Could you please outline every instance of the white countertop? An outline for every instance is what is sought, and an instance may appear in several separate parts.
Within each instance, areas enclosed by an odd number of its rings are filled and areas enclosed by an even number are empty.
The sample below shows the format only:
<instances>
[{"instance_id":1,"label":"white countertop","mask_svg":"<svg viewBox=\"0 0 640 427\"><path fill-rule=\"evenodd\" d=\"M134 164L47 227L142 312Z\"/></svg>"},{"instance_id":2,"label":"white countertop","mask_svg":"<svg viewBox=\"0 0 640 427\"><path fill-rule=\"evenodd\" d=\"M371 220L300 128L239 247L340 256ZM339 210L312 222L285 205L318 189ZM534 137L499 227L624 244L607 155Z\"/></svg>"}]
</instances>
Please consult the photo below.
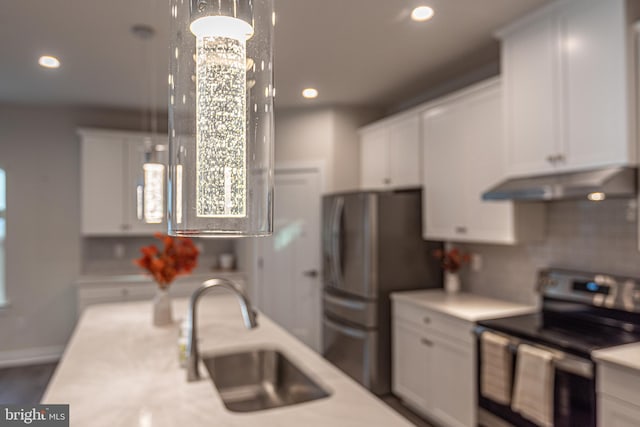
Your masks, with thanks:
<instances>
[{"instance_id":1,"label":"white countertop","mask_svg":"<svg viewBox=\"0 0 640 427\"><path fill-rule=\"evenodd\" d=\"M640 371L640 343L633 343L610 348L593 351L592 356L594 360L599 363L606 363L616 365L638 371Z\"/></svg>"},{"instance_id":2,"label":"white countertop","mask_svg":"<svg viewBox=\"0 0 640 427\"><path fill-rule=\"evenodd\" d=\"M43 398L42 403L70 404L71 426L94 427L216 426L333 427L411 427L408 422L346 375L264 316L259 316L259 328L249 331L244 328L238 303L233 296L211 295L200 301L198 326L202 353L224 353L240 349L262 347L277 348L332 395L328 398L286 407L251 413L232 413L225 408L214 385L208 378L192 383L186 382L186 372L179 367L177 353L177 326L154 328L151 324L151 303L137 302L92 306L85 311ZM187 299L173 300L174 318L184 317L187 306ZM201 373L206 376L206 370L201 365Z\"/></svg>"},{"instance_id":3,"label":"white countertop","mask_svg":"<svg viewBox=\"0 0 640 427\"><path fill-rule=\"evenodd\" d=\"M463 292L454 294L450 294L441 289L434 289L432 290L424 290L393 293L391 296L393 300L404 301L420 306L454 317L468 321L473 322L495 318L505 317L536 312L537 308L533 306L516 303L485 297Z\"/></svg>"}]
</instances>

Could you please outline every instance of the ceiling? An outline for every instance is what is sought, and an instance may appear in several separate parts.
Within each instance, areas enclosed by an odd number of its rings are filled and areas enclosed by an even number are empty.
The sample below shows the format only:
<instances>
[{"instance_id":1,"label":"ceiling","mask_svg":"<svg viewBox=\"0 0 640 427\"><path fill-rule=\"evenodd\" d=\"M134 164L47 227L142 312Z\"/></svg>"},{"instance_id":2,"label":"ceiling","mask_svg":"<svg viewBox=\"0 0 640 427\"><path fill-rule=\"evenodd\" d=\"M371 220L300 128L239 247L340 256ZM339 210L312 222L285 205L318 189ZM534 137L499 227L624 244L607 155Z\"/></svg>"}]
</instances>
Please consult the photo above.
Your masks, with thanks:
<instances>
[{"instance_id":1,"label":"ceiling","mask_svg":"<svg viewBox=\"0 0 640 427\"><path fill-rule=\"evenodd\" d=\"M491 38L494 30L549 0L275 0L277 19L275 42L276 104L280 109L308 105L353 105L389 108L451 78L498 59L498 44ZM0 102L138 108L150 105L151 92L158 108L166 107L169 11L166 0L120 0L98 1L76 0L39 0L35 2L3 0L0 24ZM436 13L432 20L421 23L410 21L409 15L412 8L421 4L432 6ZM156 36L149 41L141 41L132 35L129 28L140 23L149 24L156 29ZM59 70L46 70L37 65L37 58L45 53L58 56L63 64ZM300 92L306 86L315 86L320 92L318 99L311 101L301 99ZM155 72L149 73L153 61Z\"/></svg>"}]
</instances>

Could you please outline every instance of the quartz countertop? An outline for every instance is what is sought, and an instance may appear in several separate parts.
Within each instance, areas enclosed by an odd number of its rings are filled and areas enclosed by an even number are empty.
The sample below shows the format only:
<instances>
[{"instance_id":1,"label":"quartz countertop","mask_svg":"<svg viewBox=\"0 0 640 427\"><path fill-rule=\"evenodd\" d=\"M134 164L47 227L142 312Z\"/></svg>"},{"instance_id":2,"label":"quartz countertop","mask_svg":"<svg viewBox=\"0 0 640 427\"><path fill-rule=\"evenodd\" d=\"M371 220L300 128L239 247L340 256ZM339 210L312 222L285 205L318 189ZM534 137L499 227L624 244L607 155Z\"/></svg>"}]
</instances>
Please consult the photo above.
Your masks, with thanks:
<instances>
[{"instance_id":1,"label":"quartz countertop","mask_svg":"<svg viewBox=\"0 0 640 427\"><path fill-rule=\"evenodd\" d=\"M391 299L406 302L442 313L453 317L472 322L496 318L512 316L536 312L537 308L533 306L480 296L474 294L462 292L453 294L450 294L441 289L434 289L430 290L423 290L392 293Z\"/></svg>"},{"instance_id":2,"label":"quartz countertop","mask_svg":"<svg viewBox=\"0 0 640 427\"><path fill-rule=\"evenodd\" d=\"M239 306L234 296L211 294L199 302L199 343L202 354L223 353L260 347L278 349L332 395L327 398L286 407L250 413L233 413L226 409L202 364L200 370L204 377L199 382L187 383L185 370L179 367L177 345L178 325L157 329L151 325L151 305L148 301L91 306L86 310L77 326L42 400L46 404L70 404L71 426L93 427L216 426L332 427L408 427L412 425L342 372L263 315L259 314L259 328L252 330L244 329ZM187 299L173 300L174 319L184 317L187 310Z\"/></svg>"},{"instance_id":3,"label":"quartz countertop","mask_svg":"<svg viewBox=\"0 0 640 427\"><path fill-rule=\"evenodd\" d=\"M616 365L637 371L640 371L640 343L634 343L598 350L592 352L592 358L597 361L595 362Z\"/></svg>"}]
</instances>

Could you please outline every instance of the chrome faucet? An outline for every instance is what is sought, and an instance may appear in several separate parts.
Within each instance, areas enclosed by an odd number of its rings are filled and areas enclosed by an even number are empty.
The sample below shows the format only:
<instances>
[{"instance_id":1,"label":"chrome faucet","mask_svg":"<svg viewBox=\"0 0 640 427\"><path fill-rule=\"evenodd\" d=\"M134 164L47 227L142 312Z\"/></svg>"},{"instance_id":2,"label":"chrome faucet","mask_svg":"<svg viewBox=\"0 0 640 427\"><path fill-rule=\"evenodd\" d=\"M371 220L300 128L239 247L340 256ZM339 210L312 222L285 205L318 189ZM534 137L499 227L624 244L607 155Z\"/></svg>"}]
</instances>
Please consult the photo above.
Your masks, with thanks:
<instances>
[{"instance_id":1,"label":"chrome faucet","mask_svg":"<svg viewBox=\"0 0 640 427\"><path fill-rule=\"evenodd\" d=\"M258 326L257 319L257 314L253 309L251 304L248 298L242 289L232 281L225 279L218 278L205 281L192 295L190 301L190 305L188 318L189 330L187 345L187 381L191 382L200 379L198 367L199 361L199 356L197 346L197 331L196 325L197 313L196 309L199 298L209 291L218 287L223 287L235 293L239 301L244 322L247 329L253 329Z\"/></svg>"}]
</instances>

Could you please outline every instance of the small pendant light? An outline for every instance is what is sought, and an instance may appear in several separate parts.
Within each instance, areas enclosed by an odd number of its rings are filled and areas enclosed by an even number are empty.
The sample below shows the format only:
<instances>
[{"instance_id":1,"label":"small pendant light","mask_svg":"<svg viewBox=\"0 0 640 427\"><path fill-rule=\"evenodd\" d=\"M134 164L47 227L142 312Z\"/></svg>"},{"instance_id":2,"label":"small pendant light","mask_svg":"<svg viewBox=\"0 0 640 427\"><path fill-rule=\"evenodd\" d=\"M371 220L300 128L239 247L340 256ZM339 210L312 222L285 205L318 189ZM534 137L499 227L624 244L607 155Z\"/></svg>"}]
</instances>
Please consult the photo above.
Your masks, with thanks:
<instances>
[{"instance_id":1,"label":"small pendant light","mask_svg":"<svg viewBox=\"0 0 640 427\"><path fill-rule=\"evenodd\" d=\"M171 0L171 34L169 92L169 230L171 235L210 237L265 236L272 234L273 186L273 76L272 45L274 21L273 0Z\"/></svg>"}]
</instances>

